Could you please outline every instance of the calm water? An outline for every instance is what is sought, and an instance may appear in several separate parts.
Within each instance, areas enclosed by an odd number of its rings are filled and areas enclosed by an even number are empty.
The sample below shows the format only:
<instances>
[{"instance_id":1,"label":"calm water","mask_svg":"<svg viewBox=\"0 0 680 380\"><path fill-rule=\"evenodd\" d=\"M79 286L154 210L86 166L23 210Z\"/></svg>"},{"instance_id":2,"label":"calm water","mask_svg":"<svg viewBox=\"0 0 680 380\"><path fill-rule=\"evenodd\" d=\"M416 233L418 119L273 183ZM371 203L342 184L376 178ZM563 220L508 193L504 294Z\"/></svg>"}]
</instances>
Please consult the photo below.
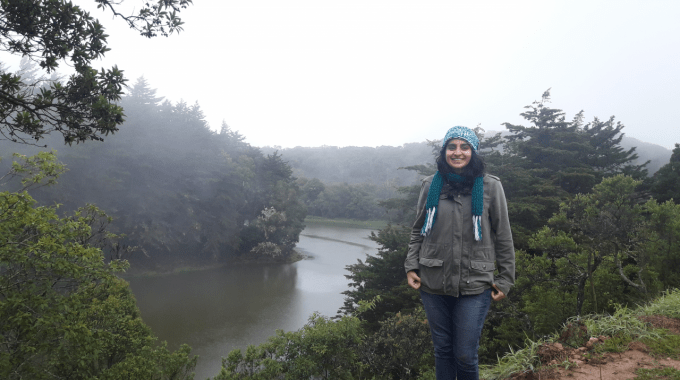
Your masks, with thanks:
<instances>
[{"instance_id":1,"label":"calm water","mask_svg":"<svg viewBox=\"0 0 680 380\"><path fill-rule=\"evenodd\" d=\"M203 379L216 375L219 371L222 358L235 348L245 349L246 345L262 343L278 329L289 331L297 330L303 326L313 312L334 317L343 303L342 291L348 290L345 266L365 259L367 254L376 255L377 244L368 239L369 230L318 226L308 226L301 235L298 249L313 258L292 264L274 265L240 265L203 271L192 272L160 277L131 279L130 284L144 320L161 340L167 341L171 349L176 349L182 342L192 346L192 353L200 356L196 371L196 379Z\"/></svg>"}]
</instances>

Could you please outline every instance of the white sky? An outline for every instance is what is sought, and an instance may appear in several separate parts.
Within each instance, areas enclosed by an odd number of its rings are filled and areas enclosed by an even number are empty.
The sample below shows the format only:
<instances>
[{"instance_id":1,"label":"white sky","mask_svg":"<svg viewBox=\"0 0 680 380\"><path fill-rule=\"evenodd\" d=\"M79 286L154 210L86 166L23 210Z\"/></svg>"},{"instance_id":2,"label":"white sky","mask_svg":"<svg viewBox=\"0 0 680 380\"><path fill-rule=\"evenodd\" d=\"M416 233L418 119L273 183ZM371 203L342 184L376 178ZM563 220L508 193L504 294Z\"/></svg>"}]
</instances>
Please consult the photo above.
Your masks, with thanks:
<instances>
[{"instance_id":1,"label":"white sky","mask_svg":"<svg viewBox=\"0 0 680 380\"><path fill-rule=\"evenodd\" d=\"M626 135L671 148L680 138L680 1L497 1L241 0L198 0L180 15L185 22L182 34L146 40L104 11L94 9L94 1L77 0L106 26L111 50L95 68L119 65L132 84L143 74L157 94L175 102L182 99L191 104L198 102L212 128L218 129L223 119L255 146L366 146L395 145L441 138L451 125L481 126L487 130L502 130L502 122L523 123L520 113L550 87L553 107L567 111L567 118L584 109L587 122L596 116L604 120L613 115L625 124ZM129 6L141 3L127 0Z\"/></svg>"}]
</instances>

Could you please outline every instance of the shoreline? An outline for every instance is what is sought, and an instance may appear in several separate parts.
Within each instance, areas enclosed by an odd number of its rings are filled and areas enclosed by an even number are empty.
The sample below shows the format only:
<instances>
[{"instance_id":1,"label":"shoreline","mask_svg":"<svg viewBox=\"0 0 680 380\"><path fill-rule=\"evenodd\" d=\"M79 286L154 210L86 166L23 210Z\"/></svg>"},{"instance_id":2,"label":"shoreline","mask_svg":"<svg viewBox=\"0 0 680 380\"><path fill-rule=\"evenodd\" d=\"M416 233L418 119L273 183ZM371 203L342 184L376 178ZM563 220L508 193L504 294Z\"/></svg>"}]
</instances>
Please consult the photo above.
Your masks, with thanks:
<instances>
[{"instance_id":1,"label":"shoreline","mask_svg":"<svg viewBox=\"0 0 680 380\"><path fill-rule=\"evenodd\" d=\"M127 271L115 274L120 278L125 279L147 277L169 276L186 272L191 272L215 269L230 265L276 264L291 264L303 260L312 258L297 250L297 246L291 255L285 259L268 259L256 258L252 259L242 258L234 258L224 262L199 265L183 265L175 267L170 266L163 269L133 269L132 265ZM316 225L343 228L348 228L374 230L379 230L386 227L388 223L385 221L364 221L348 219L332 219L312 216L308 216L304 221L305 225Z\"/></svg>"},{"instance_id":2,"label":"shoreline","mask_svg":"<svg viewBox=\"0 0 680 380\"><path fill-rule=\"evenodd\" d=\"M219 268L230 265L242 265L265 264L291 264L303 260L310 259L310 257L298 251L294 247L294 253L289 256L286 260L272 260L254 259L250 260L246 259L234 259L224 262L202 265L192 266L186 265L163 270L135 270L131 267L126 272L116 273L119 278L126 279L134 278L155 277L169 276L187 272L192 272L216 269Z\"/></svg>"},{"instance_id":3,"label":"shoreline","mask_svg":"<svg viewBox=\"0 0 680 380\"><path fill-rule=\"evenodd\" d=\"M304 221L305 225L321 225L344 228L351 228L375 230L379 230L384 229L388 225L388 221L378 220L368 220L366 221L350 219L334 219L312 216L307 216Z\"/></svg>"}]
</instances>

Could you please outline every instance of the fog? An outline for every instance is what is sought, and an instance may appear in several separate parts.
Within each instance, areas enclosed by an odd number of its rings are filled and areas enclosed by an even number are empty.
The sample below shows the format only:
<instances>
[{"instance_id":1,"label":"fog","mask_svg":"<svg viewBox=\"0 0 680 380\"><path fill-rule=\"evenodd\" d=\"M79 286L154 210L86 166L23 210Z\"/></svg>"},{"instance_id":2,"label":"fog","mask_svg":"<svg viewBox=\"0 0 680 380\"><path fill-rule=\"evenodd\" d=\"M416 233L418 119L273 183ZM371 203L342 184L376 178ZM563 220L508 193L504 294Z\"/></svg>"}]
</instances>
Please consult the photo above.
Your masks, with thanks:
<instances>
[{"instance_id":1,"label":"fog","mask_svg":"<svg viewBox=\"0 0 680 380\"><path fill-rule=\"evenodd\" d=\"M181 13L185 31L167 38L145 39L109 14L96 9L93 1L77 0L106 26L111 51L93 67L120 66L132 82L142 75L169 100L199 104L212 129L218 129L223 120L246 137L246 142L256 146L393 146L439 138L452 125L480 126L488 130L502 130L502 122L520 123L523 107L538 99L550 87L553 107L565 110L567 118L584 109L586 119L615 117L626 125L625 135L670 148L680 139L676 120L680 119L680 76L677 68L680 61L680 24L675 20L680 11L680 3L673 1L640 2L636 1L600 2L585 1L449 2L363 1L321 2L296 0L283 3L270 0L242 2L230 1L209 2L199 1ZM19 58L0 56L0 60L15 65ZM131 9L139 4L129 1L123 4Z\"/></svg>"}]
</instances>

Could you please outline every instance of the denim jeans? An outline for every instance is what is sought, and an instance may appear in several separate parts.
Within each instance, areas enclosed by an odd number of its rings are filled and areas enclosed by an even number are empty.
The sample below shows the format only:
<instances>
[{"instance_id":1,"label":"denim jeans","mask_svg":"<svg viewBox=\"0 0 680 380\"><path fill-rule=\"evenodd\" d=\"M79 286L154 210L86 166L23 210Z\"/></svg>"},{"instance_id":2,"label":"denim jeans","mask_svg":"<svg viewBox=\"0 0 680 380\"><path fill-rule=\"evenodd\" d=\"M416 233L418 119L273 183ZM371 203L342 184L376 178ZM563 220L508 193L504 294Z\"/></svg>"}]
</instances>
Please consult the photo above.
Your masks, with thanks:
<instances>
[{"instance_id":1,"label":"denim jeans","mask_svg":"<svg viewBox=\"0 0 680 380\"><path fill-rule=\"evenodd\" d=\"M478 363L478 354L479 342L483 325L491 302L491 288L480 294L467 296L462 295L458 297L431 294L421 291L421 297L429 324L435 350L436 380L477 380L479 376Z\"/></svg>"}]
</instances>

